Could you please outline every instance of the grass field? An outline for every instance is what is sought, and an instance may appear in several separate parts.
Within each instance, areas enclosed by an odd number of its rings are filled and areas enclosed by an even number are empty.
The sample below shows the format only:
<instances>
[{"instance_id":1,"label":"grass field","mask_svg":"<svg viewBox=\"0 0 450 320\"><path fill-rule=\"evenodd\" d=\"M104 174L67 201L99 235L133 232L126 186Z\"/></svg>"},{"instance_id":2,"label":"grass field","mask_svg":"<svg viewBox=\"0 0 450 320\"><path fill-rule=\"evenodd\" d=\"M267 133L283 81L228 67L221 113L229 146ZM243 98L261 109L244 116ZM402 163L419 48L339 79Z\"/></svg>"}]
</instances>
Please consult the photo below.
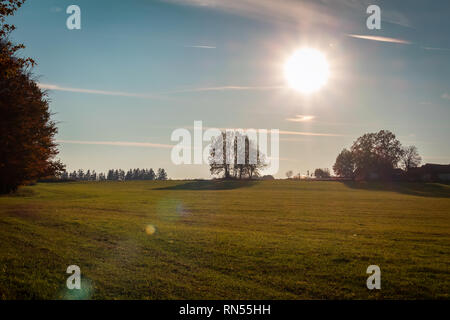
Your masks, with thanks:
<instances>
[{"instance_id":1,"label":"grass field","mask_svg":"<svg viewBox=\"0 0 450 320\"><path fill-rule=\"evenodd\" d=\"M7 299L280 299L359 299L450 298L450 186L439 184L408 184L382 185L329 182L283 181L244 182L206 181L44 183L20 189L19 194L0 197L0 298ZM66 268L70 265L79 265L82 275L82 290L65 290ZM381 267L381 290L368 290L366 286L366 268L373 264Z\"/></svg>"}]
</instances>

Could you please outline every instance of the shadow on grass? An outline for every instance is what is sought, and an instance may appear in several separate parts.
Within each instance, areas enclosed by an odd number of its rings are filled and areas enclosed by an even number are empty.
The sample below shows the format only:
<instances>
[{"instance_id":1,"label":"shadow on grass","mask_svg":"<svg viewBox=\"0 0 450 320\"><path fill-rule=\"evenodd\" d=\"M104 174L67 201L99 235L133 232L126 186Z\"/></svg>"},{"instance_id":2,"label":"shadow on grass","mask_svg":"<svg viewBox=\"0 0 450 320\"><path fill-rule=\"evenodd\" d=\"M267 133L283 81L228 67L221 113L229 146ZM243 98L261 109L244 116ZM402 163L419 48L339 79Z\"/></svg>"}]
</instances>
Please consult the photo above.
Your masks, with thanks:
<instances>
[{"instance_id":1,"label":"shadow on grass","mask_svg":"<svg viewBox=\"0 0 450 320\"><path fill-rule=\"evenodd\" d=\"M409 182L366 182L346 181L341 183L345 184L348 188L357 189L377 191L388 191L417 196L429 197L450 198L450 184L442 183L431 183Z\"/></svg>"},{"instance_id":2,"label":"shadow on grass","mask_svg":"<svg viewBox=\"0 0 450 320\"><path fill-rule=\"evenodd\" d=\"M154 190L229 190L253 186L258 182L254 180L198 180L196 181L190 181L183 184L178 185L158 188Z\"/></svg>"},{"instance_id":3,"label":"shadow on grass","mask_svg":"<svg viewBox=\"0 0 450 320\"><path fill-rule=\"evenodd\" d=\"M16 192L13 192L4 194L0 194L0 197L32 197L38 194L37 193L35 190L32 190L27 187L24 187L22 186L21 188L20 186Z\"/></svg>"}]
</instances>

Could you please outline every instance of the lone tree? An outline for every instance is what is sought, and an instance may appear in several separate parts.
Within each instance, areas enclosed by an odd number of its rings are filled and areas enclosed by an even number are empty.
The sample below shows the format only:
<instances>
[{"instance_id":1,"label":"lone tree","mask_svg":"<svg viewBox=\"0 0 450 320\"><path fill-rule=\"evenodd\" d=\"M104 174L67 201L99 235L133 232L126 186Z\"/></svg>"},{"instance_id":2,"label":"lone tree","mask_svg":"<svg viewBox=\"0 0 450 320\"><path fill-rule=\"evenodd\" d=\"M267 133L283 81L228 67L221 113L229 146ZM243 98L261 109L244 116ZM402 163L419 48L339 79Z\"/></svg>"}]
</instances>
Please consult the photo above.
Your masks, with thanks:
<instances>
[{"instance_id":1,"label":"lone tree","mask_svg":"<svg viewBox=\"0 0 450 320\"><path fill-rule=\"evenodd\" d=\"M25 0L9 0L0 2L0 132L0 193L7 193L15 190L21 185L38 179L42 177L53 176L61 172L64 167L59 161L52 161L58 152L54 140L54 135L58 132L55 124L50 118L49 105L45 93L41 91L37 84L32 78L30 70L36 62L29 58L21 58L17 56L17 51L24 48L23 44L15 45L9 41L9 34L15 29L14 25L5 24L7 16L13 15L16 10L21 7Z\"/></svg>"},{"instance_id":2,"label":"lone tree","mask_svg":"<svg viewBox=\"0 0 450 320\"><path fill-rule=\"evenodd\" d=\"M414 146L409 146L402 149L403 153L402 151L401 162L402 168L407 172L412 168L416 167L420 164L422 159L421 158L416 147Z\"/></svg>"},{"instance_id":3,"label":"lone tree","mask_svg":"<svg viewBox=\"0 0 450 320\"><path fill-rule=\"evenodd\" d=\"M392 132L386 130L382 130L376 133L367 133L357 139L353 144L350 150L345 149L339 154L333 167L336 174L342 177L354 177L357 175L364 178L368 177L373 173L377 174L380 178L388 178L391 176L393 169L397 168L400 162L406 171L420 164L421 159L417 152L417 148L413 146L403 148L400 142Z\"/></svg>"},{"instance_id":4,"label":"lone tree","mask_svg":"<svg viewBox=\"0 0 450 320\"><path fill-rule=\"evenodd\" d=\"M315 169L314 174L315 177L321 179L328 178L330 177L330 173L328 168L323 169L317 168L319 169Z\"/></svg>"},{"instance_id":5,"label":"lone tree","mask_svg":"<svg viewBox=\"0 0 450 320\"><path fill-rule=\"evenodd\" d=\"M265 155L260 152L259 148L255 146L255 142L248 135L237 132L225 132L225 131L216 137L212 137L209 157L210 171L212 175L218 175L222 174L224 179L238 179L247 178L251 179L259 176L262 169L267 166Z\"/></svg>"},{"instance_id":6,"label":"lone tree","mask_svg":"<svg viewBox=\"0 0 450 320\"><path fill-rule=\"evenodd\" d=\"M403 153L401 144L399 140L397 140L395 134L387 130L382 130L377 133L367 133L357 139L354 143L351 148L357 170L364 176L372 172L377 173L381 176L387 176L393 169L397 167L399 161Z\"/></svg>"},{"instance_id":7,"label":"lone tree","mask_svg":"<svg viewBox=\"0 0 450 320\"><path fill-rule=\"evenodd\" d=\"M211 141L210 154L209 156L210 172L212 175L216 175L223 174L223 178L227 179L231 179L231 173L232 167L231 167L234 162L231 156L232 146L227 144L226 132L222 132L218 137L212 137Z\"/></svg>"},{"instance_id":8,"label":"lone tree","mask_svg":"<svg viewBox=\"0 0 450 320\"><path fill-rule=\"evenodd\" d=\"M294 174L292 170L290 170L286 172L286 175L287 179L291 179Z\"/></svg>"},{"instance_id":9,"label":"lone tree","mask_svg":"<svg viewBox=\"0 0 450 320\"><path fill-rule=\"evenodd\" d=\"M353 178L356 167L355 168L355 163L354 161L352 152L344 148L338 156L337 156L335 164L333 166L333 170L335 174L341 177L349 178Z\"/></svg>"},{"instance_id":10,"label":"lone tree","mask_svg":"<svg viewBox=\"0 0 450 320\"><path fill-rule=\"evenodd\" d=\"M167 180L167 174L164 168L159 168L157 172L157 176L156 179L159 180Z\"/></svg>"}]
</instances>

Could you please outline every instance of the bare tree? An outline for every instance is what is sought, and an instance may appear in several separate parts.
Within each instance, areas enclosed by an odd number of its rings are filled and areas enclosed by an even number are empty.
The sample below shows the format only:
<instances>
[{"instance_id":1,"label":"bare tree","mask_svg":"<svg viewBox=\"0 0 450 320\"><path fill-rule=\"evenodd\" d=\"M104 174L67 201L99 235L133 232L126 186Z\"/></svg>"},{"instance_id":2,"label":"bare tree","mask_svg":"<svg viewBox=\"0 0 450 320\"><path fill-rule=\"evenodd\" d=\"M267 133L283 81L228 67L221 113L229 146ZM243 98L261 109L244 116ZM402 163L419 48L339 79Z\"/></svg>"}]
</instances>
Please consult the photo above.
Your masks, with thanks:
<instances>
[{"instance_id":1,"label":"bare tree","mask_svg":"<svg viewBox=\"0 0 450 320\"><path fill-rule=\"evenodd\" d=\"M212 137L211 142L209 161L210 167L210 173L213 175L218 175L222 173L224 178L227 179L231 178L231 166L234 162L232 155L234 148L233 144L229 143L230 139L227 139L227 135L225 131L220 135L216 137Z\"/></svg>"},{"instance_id":2,"label":"bare tree","mask_svg":"<svg viewBox=\"0 0 450 320\"><path fill-rule=\"evenodd\" d=\"M293 177L293 172L294 171L290 170L286 172L286 177L289 179L291 179L292 175Z\"/></svg>"},{"instance_id":3,"label":"bare tree","mask_svg":"<svg viewBox=\"0 0 450 320\"><path fill-rule=\"evenodd\" d=\"M402 149L401 164L404 170L408 172L411 168L417 167L421 162L421 158L416 147L414 146L409 146Z\"/></svg>"},{"instance_id":4,"label":"bare tree","mask_svg":"<svg viewBox=\"0 0 450 320\"><path fill-rule=\"evenodd\" d=\"M222 132L222 134L216 137L213 137L211 143L209 161L211 174L214 175L223 174L223 178L227 179L232 178L237 178L241 179L245 177L252 179L259 176L261 170L267 166L265 155L261 153L255 141L251 140L248 135L237 132Z\"/></svg>"}]
</instances>

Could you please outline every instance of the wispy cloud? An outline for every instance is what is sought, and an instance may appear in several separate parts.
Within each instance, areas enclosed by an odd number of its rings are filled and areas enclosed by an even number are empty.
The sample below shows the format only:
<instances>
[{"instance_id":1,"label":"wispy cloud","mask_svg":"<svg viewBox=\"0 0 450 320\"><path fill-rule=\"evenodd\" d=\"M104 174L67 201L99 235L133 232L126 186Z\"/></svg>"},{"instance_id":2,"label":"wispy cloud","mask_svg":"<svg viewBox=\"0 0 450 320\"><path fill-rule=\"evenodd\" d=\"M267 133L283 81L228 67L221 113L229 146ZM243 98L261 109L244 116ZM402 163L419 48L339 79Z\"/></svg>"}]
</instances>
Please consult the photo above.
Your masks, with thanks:
<instances>
[{"instance_id":1,"label":"wispy cloud","mask_svg":"<svg viewBox=\"0 0 450 320\"><path fill-rule=\"evenodd\" d=\"M351 34L347 34L347 36L355 38L373 41L384 42L402 44L412 44L412 42L402 39L394 38L379 36L363 35Z\"/></svg>"},{"instance_id":2,"label":"wispy cloud","mask_svg":"<svg viewBox=\"0 0 450 320\"><path fill-rule=\"evenodd\" d=\"M113 96L119 96L140 98L147 99L171 99L165 95L184 93L206 92L211 91L258 91L273 90L282 89L286 86L239 86L233 85L210 87L206 87L190 88L170 91L147 94L133 93L118 91L108 91L92 89L79 88L65 87L54 84L37 83L41 89L69 92L92 94L106 95Z\"/></svg>"},{"instance_id":3,"label":"wispy cloud","mask_svg":"<svg viewBox=\"0 0 450 320\"><path fill-rule=\"evenodd\" d=\"M433 51L450 51L450 48L446 48L434 47L422 47L423 49Z\"/></svg>"},{"instance_id":4,"label":"wispy cloud","mask_svg":"<svg viewBox=\"0 0 450 320\"><path fill-rule=\"evenodd\" d=\"M407 28L414 28L409 20L404 14L397 11L383 11L382 16L382 21L383 21L401 26ZM368 3L366 6L367 7Z\"/></svg>"},{"instance_id":5,"label":"wispy cloud","mask_svg":"<svg viewBox=\"0 0 450 320\"><path fill-rule=\"evenodd\" d=\"M286 135L303 136L307 136L326 137L342 137L345 135L334 133L320 133L314 132L296 131L278 130L279 135ZM217 128L222 131L227 130L231 130L235 131L240 130L256 130L258 129L250 128L245 128L247 129L239 128ZM212 128L204 128L207 129L214 129ZM268 130L269 134L270 130Z\"/></svg>"},{"instance_id":6,"label":"wispy cloud","mask_svg":"<svg viewBox=\"0 0 450 320\"><path fill-rule=\"evenodd\" d=\"M196 92L219 91L255 91L276 90L285 88L285 86L241 86L229 85L227 86L205 87L194 88L190 88L177 90L165 92L162 94L170 94L183 93Z\"/></svg>"},{"instance_id":7,"label":"wispy cloud","mask_svg":"<svg viewBox=\"0 0 450 320\"><path fill-rule=\"evenodd\" d=\"M152 94L146 94L132 93L117 91L109 91L90 89L79 88L63 87L58 85L52 84L38 83L38 86L42 89L52 90L59 91L72 92L94 94L116 96L132 97L148 99L160 99L164 97Z\"/></svg>"},{"instance_id":8,"label":"wispy cloud","mask_svg":"<svg viewBox=\"0 0 450 320\"><path fill-rule=\"evenodd\" d=\"M314 0L213 0L164 0L167 2L213 9L254 19L258 19L266 22L298 25L299 26L322 26L343 28L345 26L349 26L356 27L360 25L360 20L356 18L360 16L373 1L369 0L322 0L320 1ZM392 11L384 10L382 16L383 21L396 24L405 27L411 27L411 24L404 14L397 11Z\"/></svg>"},{"instance_id":9,"label":"wispy cloud","mask_svg":"<svg viewBox=\"0 0 450 320\"><path fill-rule=\"evenodd\" d=\"M56 140L57 143L70 144L93 145L101 145L118 146L135 147L158 148L172 148L173 146L174 145L167 144L163 144L144 142L134 142L112 141L92 141L70 140Z\"/></svg>"},{"instance_id":10,"label":"wispy cloud","mask_svg":"<svg viewBox=\"0 0 450 320\"><path fill-rule=\"evenodd\" d=\"M296 115L296 117L294 118L288 118L285 120L292 122L305 122L313 120L316 117L312 115Z\"/></svg>"},{"instance_id":11,"label":"wispy cloud","mask_svg":"<svg viewBox=\"0 0 450 320\"><path fill-rule=\"evenodd\" d=\"M60 12L62 11L62 8L61 7L53 6L50 8L51 13L52 12L57 12L55 13Z\"/></svg>"},{"instance_id":12,"label":"wispy cloud","mask_svg":"<svg viewBox=\"0 0 450 320\"><path fill-rule=\"evenodd\" d=\"M450 163L450 155L446 156L424 156L423 158L424 162L426 162L431 161L429 162L437 161L445 163Z\"/></svg>"},{"instance_id":13,"label":"wispy cloud","mask_svg":"<svg viewBox=\"0 0 450 320\"><path fill-rule=\"evenodd\" d=\"M281 130L279 131L280 135L291 135L310 136L314 136L333 137L338 137L345 136L341 134L329 133L315 133L311 132L293 131L289 131Z\"/></svg>"},{"instance_id":14,"label":"wispy cloud","mask_svg":"<svg viewBox=\"0 0 450 320\"><path fill-rule=\"evenodd\" d=\"M448 93L443 93L441 96L441 98L446 100L450 100L450 94Z\"/></svg>"},{"instance_id":15,"label":"wispy cloud","mask_svg":"<svg viewBox=\"0 0 450 320\"><path fill-rule=\"evenodd\" d=\"M347 34L347 36L355 38L373 41L384 42L402 44L404 44L409 45L414 43L412 42L404 39L387 37L379 36L363 35L351 34ZM430 51L450 51L450 48L437 47L421 46L419 47L423 49Z\"/></svg>"},{"instance_id":16,"label":"wispy cloud","mask_svg":"<svg viewBox=\"0 0 450 320\"><path fill-rule=\"evenodd\" d=\"M216 49L216 46L199 45L198 45L185 45L187 46L183 46L187 48L192 48L207 49Z\"/></svg>"},{"instance_id":17,"label":"wispy cloud","mask_svg":"<svg viewBox=\"0 0 450 320\"><path fill-rule=\"evenodd\" d=\"M300 25L320 25L337 26L339 22L337 18L323 5L315 1L279 0L275 1L271 0L184 0L165 0L168 2L179 4L210 8L223 11L234 14L266 21L282 23L290 23Z\"/></svg>"}]
</instances>

